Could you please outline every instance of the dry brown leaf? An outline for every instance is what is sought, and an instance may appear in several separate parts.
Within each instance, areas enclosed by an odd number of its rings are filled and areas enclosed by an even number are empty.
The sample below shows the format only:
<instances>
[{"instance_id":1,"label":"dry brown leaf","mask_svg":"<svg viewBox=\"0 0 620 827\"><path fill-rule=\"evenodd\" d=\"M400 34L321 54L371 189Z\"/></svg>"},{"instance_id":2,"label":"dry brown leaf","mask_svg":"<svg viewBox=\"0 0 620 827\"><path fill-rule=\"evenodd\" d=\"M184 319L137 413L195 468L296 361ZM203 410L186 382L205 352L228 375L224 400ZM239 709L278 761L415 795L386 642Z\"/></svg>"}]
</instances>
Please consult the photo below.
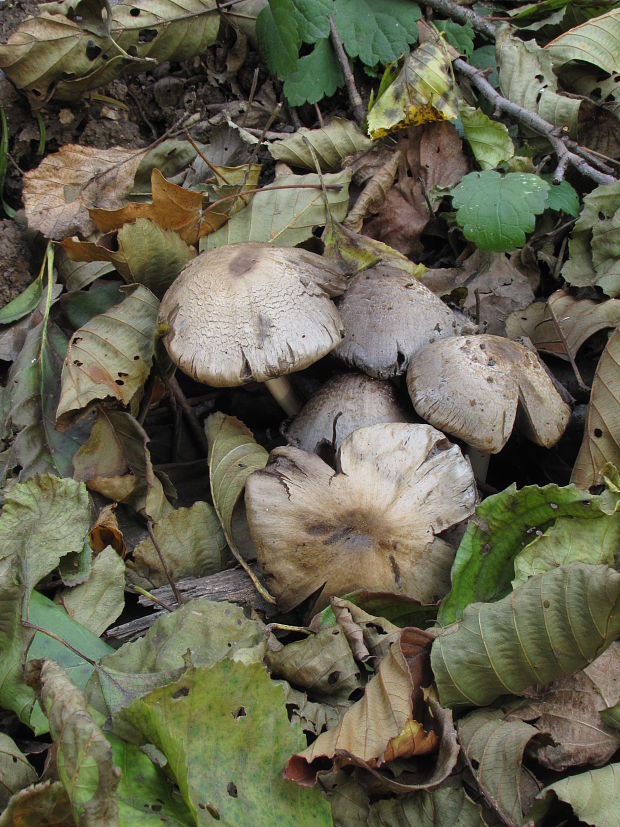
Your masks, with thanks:
<instances>
[{"instance_id":1,"label":"dry brown leaf","mask_svg":"<svg viewBox=\"0 0 620 827\"><path fill-rule=\"evenodd\" d=\"M385 160L367 184L348 213L343 222L344 227L355 232L360 232L364 221L369 215L373 215L382 208L393 185L401 162L401 153L396 151Z\"/></svg>"},{"instance_id":2,"label":"dry brown leaf","mask_svg":"<svg viewBox=\"0 0 620 827\"><path fill-rule=\"evenodd\" d=\"M69 144L64 146L56 153L46 156L39 166L24 174L23 199L29 227L39 230L48 239L59 240L74 235L88 236L96 228L87 211L96 206L109 209L120 207L131 190L136 172L145 150L115 147L106 150Z\"/></svg>"},{"instance_id":3,"label":"dry brown leaf","mask_svg":"<svg viewBox=\"0 0 620 827\"><path fill-rule=\"evenodd\" d=\"M572 472L571 481L580 487L586 489L598 482L601 470L608 463L612 463L616 468L620 467L620 327L617 327L611 336L600 358L593 381L583 441Z\"/></svg>"},{"instance_id":4,"label":"dry brown leaf","mask_svg":"<svg viewBox=\"0 0 620 827\"><path fill-rule=\"evenodd\" d=\"M476 250L460 267L435 269L429 269L420 276L420 281L442 298L449 296L454 300L457 296L451 296L454 291L465 287L466 293L461 307L473 320L479 313L479 323L484 332L505 336L505 323L509 314L526 307L534 300L534 294L529 279L502 253L492 253Z\"/></svg>"},{"instance_id":5,"label":"dry brown leaf","mask_svg":"<svg viewBox=\"0 0 620 827\"><path fill-rule=\"evenodd\" d=\"M319 767L325 769L325 758L335 767L348 763L352 756L357 763L371 767L380 766L403 752L398 752L408 740L410 749L414 749L421 743L426 753L429 741L423 738L412 739L408 729L413 721L424 725L427 713L422 694L422 686L430 684L432 680L429 663L429 653L433 638L429 633L416 629L402 629L400 639L392 645L388 654L379 666L378 673L368 684L364 696L345 713L336 727L320 735L309 748L291 757L283 776L306 787L315 784ZM386 749L391 757L386 759Z\"/></svg>"},{"instance_id":6,"label":"dry brown leaf","mask_svg":"<svg viewBox=\"0 0 620 827\"><path fill-rule=\"evenodd\" d=\"M397 146L401 158L398 181L388 192L385 202L375 217L368 221L364 228L366 234L391 246L410 257L415 258L422 250L419 237L433 216L429 211L425 195L433 186L446 187L456 184L469 169L456 128L450 123L442 122L409 129L407 135Z\"/></svg>"},{"instance_id":7,"label":"dry brown leaf","mask_svg":"<svg viewBox=\"0 0 620 827\"><path fill-rule=\"evenodd\" d=\"M116 507L113 503L104 507L100 512L95 523L89 532L89 544L96 555L109 545L124 559L126 554L126 546L122 531L120 529L114 512Z\"/></svg>"},{"instance_id":8,"label":"dry brown leaf","mask_svg":"<svg viewBox=\"0 0 620 827\"><path fill-rule=\"evenodd\" d=\"M551 736L554 743L537 743L531 747L538 761L548 768L559 772L568 768L589 764L599 767L606 764L620 746L620 731L609 727L600 720L599 712L608 707L614 706L620 697L620 643L614 643L608 650L582 671L552 683L542 692L536 694L528 705L512 712L509 717L531 722L542 732Z\"/></svg>"},{"instance_id":9,"label":"dry brown leaf","mask_svg":"<svg viewBox=\"0 0 620 827\"><path fill-rule=\"evenodd\" d=\"M535 302L520 312L513 313L506 322L506 332L509 337L515 339L524 336L529 337L538 350L552 354L565 360L575 356L582 345L590 336L605 328L614 328L620 324L620 299L614 299L598 302L588 299L577 299L564 290L553 292L547 302Z\"/></svg>"}]
</instances>

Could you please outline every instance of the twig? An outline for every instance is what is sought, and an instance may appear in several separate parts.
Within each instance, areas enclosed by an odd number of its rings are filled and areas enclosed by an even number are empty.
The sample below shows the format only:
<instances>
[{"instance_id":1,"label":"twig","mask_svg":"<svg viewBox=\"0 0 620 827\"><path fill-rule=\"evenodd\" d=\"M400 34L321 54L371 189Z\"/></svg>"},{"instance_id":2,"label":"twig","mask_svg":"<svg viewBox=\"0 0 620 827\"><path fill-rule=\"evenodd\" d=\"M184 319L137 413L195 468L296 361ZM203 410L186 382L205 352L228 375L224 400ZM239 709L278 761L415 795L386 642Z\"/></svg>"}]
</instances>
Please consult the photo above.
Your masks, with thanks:
<instances>
[{"instance_id":1,"label":"twig","mask_svg":"<svg viewBox=\"0 0 620 827\"><path fill-rule=\"evenodd\" d=\"M256 137L261 137L266 140L277 140L291 136L291 133L270 131L266 131L262 129L244 126L243 130ZM239 125L235 124L240 128L242 128Z\"/></svg>"},{"instance_id":2,"label":"twig","mask_svg":"<svg viewBox=\"0 0 620 827\"><path fill-rule=\"evenodd\" d=\"M329 15L329 19L331 36L331 40L337 55L343 74L348 95L355 119L360 126L364 120L366 114L361 97L357 89L347 56L333 19L333 15Z\"/></svg>"},{"instance_id":3,"label":"twig","mask_svg":"<svg viewBox=\"0 0 620 827\"><path fill-rule=\"evenodd\" d=\"M452 0L423 0L425 5L457 22L463 24L470 21L473 28L491 40L494 40L496 35L496 27L485 18L473 11L458 4Z\"/></svg>"},{"instance_id":4,"label":"twig","mask_svg":"<svg viewBox=\"0 0 620 827\"><path fill-rule=\"evenodd\" d=\"M159 558L172 591L177 602L180 605L184 603L185 599L178 590L170 571L160 546L153 532L153 522L149 519L147 522L147 529L151 540Z\"/></svg>"},{"instance_id":5,"label":"twig","mask_svg":"<svg viewBox=\"0 0 620 827\"><path fill-rule=\"evenodd\" d=\"M137 95L129 88L127 88L127 93L131 98L137 108L140 115L145 123L149 128L154 139L157 140L158 136L157 130L146 114L141 104Z\"/></svg>"},{"instance_id":6,"label":"twig","mask_svg":"<svg viewBox=\"0 0 620 827\"><path fill-rule=\"evenodd\" d=\"M582 174L590 178L599 184L615 184L617 180L614 176L602 172L587 162L581 155L569 150L566 142L556 134L556 127L545 120L539 115L522 107L499 94L489 82L480 74L479 70L472 66L459 57L454 61L453 65L456 70L470 79L472 83L482 94L498 111L503 112L547 139L553 148L558 158L558 163L554 176L554 180L562 180L564 171L569 164Z\"/></svg>"},{"instance_id":7,"label":"twig","mask_svg":"<svg viewBox=\"0 0 620 827\"><path fill-rule=\"evenodd\" d=\"M187 129L186 128L185 133L186 138L192 147L205 164L216 177L216 183L220 177L226 185L231 185L231 183L220 170L219 172L216 167L211 163L198 146Z\"/></svg>"},{"instance_id":8,"label":"twig","mask_svg":"<svg viewBox=\"0 0 620 827\"><path fill-rule=\"evenodd\" d=\"M253 78L250 91L248 98L248 104L247 108L243 114L241 125L242 128L245 128L245 124L255 95L259 76L259 67L257 66L254 71Z\"/></svg>"},{"instance_id":9,"label":"twig","mask_svg":"<svg viewBox=\"0 0 620 827\"><path fill-rule=\"evenodd\" d=\"M36 631L48 636L63 645L75 654L87 662L94 666L97 666L97 662L64 639L49 630L42 627L27 620L22 620L21 622L22 626Z\"/></svg>"},{"instance_id":10,"label":"twig","mask_svg":"<svg viewBox=\"0 0 620 827\"><path fill-rule=\"evenodd\" d=\"M175 610L162 600L146 590L133 584L132 588L134 592L146 598L162 608L166 611L171 613Z\"/></svg>"},{"instance_id":11,"label":"twig","mask_svg":"<svg viewBox=\"0 0 620 827\"><path fill-rule=\"evenodd\" d=\"M204 457L208 456L208 443L206 437L195 413L189 404L176 378L173 375L168 381L168 386L171 393L182 410L186 417L186 419L192 433L204 452Z\"/></svg>"}]
</instances>

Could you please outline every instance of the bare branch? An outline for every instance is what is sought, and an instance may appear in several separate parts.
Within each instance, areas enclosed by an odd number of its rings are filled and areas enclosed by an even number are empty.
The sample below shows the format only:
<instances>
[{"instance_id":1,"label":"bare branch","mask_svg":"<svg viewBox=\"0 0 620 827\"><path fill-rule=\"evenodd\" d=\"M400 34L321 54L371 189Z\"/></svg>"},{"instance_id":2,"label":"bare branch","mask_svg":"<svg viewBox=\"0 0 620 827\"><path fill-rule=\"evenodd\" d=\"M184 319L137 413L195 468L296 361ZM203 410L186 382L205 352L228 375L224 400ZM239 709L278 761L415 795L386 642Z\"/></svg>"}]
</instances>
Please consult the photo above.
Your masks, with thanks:
<instances>
[{"instance_id":1,"label":"bare branch","mask_svg":"<svg viewBox=\"0 0 620 827\"><path fill-rule=\"evenodd\" d=\"M331 40L335 50L342 69L349 98L355 119L359 125L365 120L365 111L361 97L357 89L350 66L349 61L335 25L332 15L330 15L329 19L331 35Z\"/></svg>"}]
</instances>

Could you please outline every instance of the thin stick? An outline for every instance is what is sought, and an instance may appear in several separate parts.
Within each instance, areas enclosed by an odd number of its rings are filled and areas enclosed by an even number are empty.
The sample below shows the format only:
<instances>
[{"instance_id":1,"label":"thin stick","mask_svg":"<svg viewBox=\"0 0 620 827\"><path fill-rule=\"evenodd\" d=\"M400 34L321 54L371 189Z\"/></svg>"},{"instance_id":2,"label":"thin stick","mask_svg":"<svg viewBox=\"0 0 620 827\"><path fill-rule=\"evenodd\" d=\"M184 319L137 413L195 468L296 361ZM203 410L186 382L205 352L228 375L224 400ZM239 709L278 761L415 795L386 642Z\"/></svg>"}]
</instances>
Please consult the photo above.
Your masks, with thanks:
<instances>
[{"instance_id":1,"label":"thin stick","mask_svg":"<svg viewBox=\"0 0 620 827\"><path fill-rule=\"evenodd\" d=\"M202 449L205 457L208 456L208 443L202 427L195 413L191 407L180 386L175 376L172 376L168 381L168 386L176 401L182 410L186 417L187 422L193 435Z\"/></svg>"},{"instance_id":2,"label":"thin stick","mask_svg":"<svg viewBox=\"0 0 620 827\"><path fill-rule=\"evenodd\" d=\"M170 571L160 546L154 535L153 528L153 522L149 519L147 522L147 529L151 540L159 557L161 563L167 578L170 586L178 605L185 603L185 600L178 590Z\"/></svg>"},{"instance_id":3,"label":"thin stick","mask_svg":"<svg viewBox=\"0 0 620 827\"><path fill-rule=\"evenodd\" d=\"M158 605L166 611L171 613L175 610L166 603L151 593L144 589L138 586L132 586L134 592L145 597L147 599Z\"/></svg>"},{"instance_id":4,"label":"thin stick","mask_svg":"<svg viewBox=\"0 0 620 827\"><path fill-rule=\"evenodd\" d=\"M32 629L48 636L66 647L75 654L94 666L98 665L97 661L94 660L62 638L49 630L35 624L27 620L22 620L21 623L24 627Z\"/></svg>"},{"instance_id":5,"label":"thin stick","mask_svg":"<svg viewBox=\"0 0 620 827\"><path fill-rule=\"evenodd\" d=\"M334 22L332 14L329 18L331 36L331 40L337 55L342 70L349 99L355 119L360 126L364 120L366 115L361 96L358 91L355 82L346 53Z\"/></svg>"},{"instance_id":6,"label":"thin stick","mask_svg":"<svg viewBox=\"0 0 620 827\"><path fill-rule=\"evenodd\" d=\"M185 133L186 138L190 144L209 169L211 170L216 177L216 179L221 178L227 186L232 184L207 158L198 146L187 129L186 128Z\"/></svg>"},{"instance_id":7,"label":"thin stick","mask_svg":"<svg viewBox=\"0 0 620 827\"><path fill-rule=\"evenodd\" d=\"M254 71L252 83L249 96L248 97L248 106L243 115L241 124L241 128L245 128L245 123L255 95L259 76L259 67L257 66Z\"/></svg>"},{"instance_id":8,"label":"thin stick","mask_svg":"<svg viewBox=\"0 0 620 827\"><path fill-rule=\"evenodd\" d=\"M580 155L569 150L566 144L556 133L556 127L534 112L527 110L499 94L489 82L482 76L478 70L459 57L453 64L455 69L470 79L472 83L496 109L509 115L520 123L546 138L552 146L558 158L558 164L554 176L560 180L567 165L571 165L582 174L601 184L615 184L617 180L614 176L602 172L591 165Z\"/></svg>"},{"instance_id":9,"label":"thin stick","mask_svg":"<svg viewBox=\"0 0 620 827\"><path fill-rule=\"evenodd\" d=\"M496 27L489 20L473 11L458 4L452 0L423 0L425 5L457 22L463 24L469 21L475 30L486 36L489 40L494 40L496 35Z\"/></svg>"}]
</instances>

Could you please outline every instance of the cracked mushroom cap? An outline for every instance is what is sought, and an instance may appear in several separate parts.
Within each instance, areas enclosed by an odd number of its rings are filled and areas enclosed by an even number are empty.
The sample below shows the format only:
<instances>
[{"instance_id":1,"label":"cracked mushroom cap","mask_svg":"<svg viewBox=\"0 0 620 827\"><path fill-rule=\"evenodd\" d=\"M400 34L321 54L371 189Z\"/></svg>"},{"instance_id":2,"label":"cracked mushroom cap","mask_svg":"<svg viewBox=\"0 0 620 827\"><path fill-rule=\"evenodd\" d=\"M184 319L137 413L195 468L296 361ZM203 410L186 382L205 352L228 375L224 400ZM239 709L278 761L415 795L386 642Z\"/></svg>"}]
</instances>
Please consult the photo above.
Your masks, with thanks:
<instances>
[{"instance_id":1,"label":"cracked mushroom cap","mask_svg":"<svg viewBox=\"0 0 620 827\"><path fill-rule=\"evenodd\" d=\"M434 426L465 441L483 453L497 453L502 449L510 436L519 409L518 425L528 438L540 446L550 447L560 439L569 421L570 409L560 396L537 355L517 342L493 335L455 337L431 344L418 353L410 365L407 377L408 390L417 413Z\"/></svg>"},{"instance_id":2,"label":"cracked mushroom cap","mask_svg":"<svg viewBox=\"0 0 620 827\"><path fill-rule=\"evenodd\" d=\"M408 273L389 265L378 265L356 275L351 281L339 305L345 333L342 342L333 353L342 361L374 377L385 379L404 373L412 356L429 342L458 333L457 320L451 309L426 287Z\"/></svg>"},{"instance_id":3,"label":"cracked mushroom cap","mask_svg":"<svg viewBox=\"0 0 620 827\"><path fill-rule=\"evenodd\" d=\"M273 450L268 465L247 478L245 498L247 516L259 563L269 588L282 610L289 611L317 592L314 610L324 607L332 595L341 595L360 588L406 594L424 602L432 602L448 591L454 548L436 535L473 514L476 491L471 467L456 445L451 444L442 433L425 424L388 423L355 430L341 445L336 472L316 455L289 446Z\"/></svg>"},{"instance_id":4,"label":"cracked mushroom cap","mask_svg":"<svg viewBox=\"0 0 620 827\"><path fill-rule=\"evenodd\" d=\"M375 379L359 373L335 375L316 392L286 429L285 435L289 444L307 451L321 454L324 448L338 449L343 440L353 431L366 426L384 422L409 422L412 417L398 401L393 385L389 382Z\"/></svg>"},{"instance_id":5,"label":"cracked mushroom cap","mask_svg":"<svg viewBox=\"0 0 620 827\"><path fill-rule=\"evenodd\" d=\"M303 369L315 362L335 347L342 338L342 324L338 311L329 296L342 287L342 276L335 266L320 256L301 249L274 247L266 244L246 243L221 247L201 254L188 263L163 297L158 319L170 327L163 341L172 360L187 374L199 381L217 387L231 387L254 381L260 382Z\"/></svg>"}]
</instances>

